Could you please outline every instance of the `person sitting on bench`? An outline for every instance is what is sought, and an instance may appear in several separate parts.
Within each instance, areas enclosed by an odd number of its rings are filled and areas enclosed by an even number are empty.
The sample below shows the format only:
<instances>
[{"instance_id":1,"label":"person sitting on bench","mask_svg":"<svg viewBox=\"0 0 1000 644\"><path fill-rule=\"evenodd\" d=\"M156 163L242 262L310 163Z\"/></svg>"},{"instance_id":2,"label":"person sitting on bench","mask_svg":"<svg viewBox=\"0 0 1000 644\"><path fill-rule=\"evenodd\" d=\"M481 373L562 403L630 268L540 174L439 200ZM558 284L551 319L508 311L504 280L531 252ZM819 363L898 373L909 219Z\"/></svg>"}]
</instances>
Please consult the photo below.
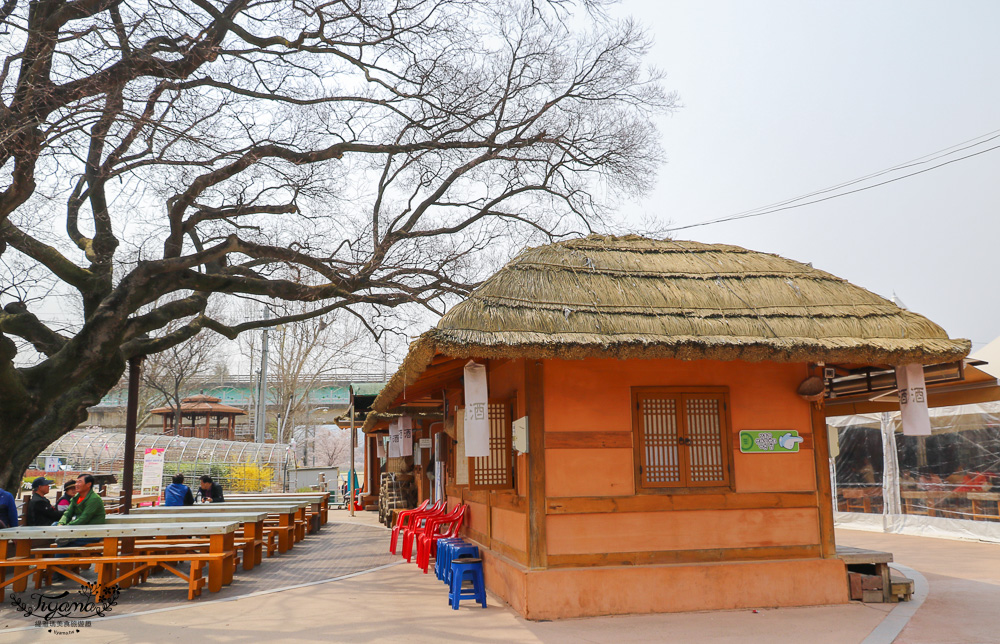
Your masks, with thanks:
<instances>
[{"instance_id":1,"label":"person sitting on bench","mask_svg":"<svg viewBox=\"0 0 1000 644\"><path fill-rule=\"evenodd\" d=\"M184 478L183 474L177 474L173 476L172 484L167 487L164 496L164 506L188 506L194 504L194 498L190 488L184 484Z\"/></svg>"},{"instance_id":2,"label":"person sitting on bench","mask_svg":"<svg viewBox=\"0 0 1000 644\"><path fill-rule=\"evenodd\" d=\"M72 499L68 509L64 512L57 525L65 526L106 524L104 502L97 492L93 491L94 477L90 474L82 474L78 477L76 487L77 493ZM84 538L80 539L70 539L58 545L64 547L70 547L90 544L101 540L96 538Z\"/></svg>"},{"instance_id":3,"label":"person sitting on bench","mask_svg":"<svg viewBox=\"0 0 1000 644\"><path fill-rule=\"evenodd\" d=\"M219 484L214 482L211 476L207 475L200 476L200 483L198 495L202 503L208 502L215 503L220 503L224 502L224 498L222 488Z\"/></svg>"},{"instance_id":4,"label":"person sitting on bench","mask_svg":"<svg viewBox=\"0 0 1000 644\"><path fill-rule=\"evenodd\" d=\"M53 481L42 477L38 477L32 481L32 488L33 492L27 506L25 517L27 526L51 526L60 519L63 513L53 508L51 503L46 497Z\"/></svg>"}]
</instances>

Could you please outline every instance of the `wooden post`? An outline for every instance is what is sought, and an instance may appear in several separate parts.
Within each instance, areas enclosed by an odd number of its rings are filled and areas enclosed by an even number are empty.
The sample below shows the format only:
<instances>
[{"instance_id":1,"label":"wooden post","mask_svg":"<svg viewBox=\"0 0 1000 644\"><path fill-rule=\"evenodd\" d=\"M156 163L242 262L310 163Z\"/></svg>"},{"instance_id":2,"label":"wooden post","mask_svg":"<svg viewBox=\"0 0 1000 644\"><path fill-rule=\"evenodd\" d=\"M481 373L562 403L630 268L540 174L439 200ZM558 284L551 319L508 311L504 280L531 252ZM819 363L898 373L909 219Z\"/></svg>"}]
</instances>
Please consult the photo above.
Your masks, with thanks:
<instances>
[{"instance_id":1,"label":"wooden post","mask_svg":"<svg viewBox=\"0 0 1000 644\"><path fill-rule=\"evenodd\" d=\"M528 561L530 569L547 569L545 491L544 412L543 387L543 365L542 360L525 359L526 412L528 417L528 437L529 441L528 464Z\"/></svg>"},{"instance_id":2,"label":"wooden post","mask_svg":"<svg viewBox=\"0 0 1000 644\"><path fill-rule=\"evenodd\" d=\"M143 360L143 356L136 356L129 359L129 379L127 404L125 448L124 460L123 483L122 490L124 494L123 505L120 512L129 515L133 493L136 431L137 427L137 416L141 365Z\"/></svg>"},{"instance_id":3,"label":"wooden post","mask_svg":"<svg viewBox=\"0 0 1000 644\"><path fill-rule=\"evenodd\" d=\"M813 440L813 447L817 480L817 501L819 510L821 553L824 558L832 558L836 556L832 497L833 491L831 486L829 461L830 455L826 418L822 401L810 403L811 409ZM822 378L822 367L809 366L809 375L816 375Z\"/></svg>"}]
</instances>

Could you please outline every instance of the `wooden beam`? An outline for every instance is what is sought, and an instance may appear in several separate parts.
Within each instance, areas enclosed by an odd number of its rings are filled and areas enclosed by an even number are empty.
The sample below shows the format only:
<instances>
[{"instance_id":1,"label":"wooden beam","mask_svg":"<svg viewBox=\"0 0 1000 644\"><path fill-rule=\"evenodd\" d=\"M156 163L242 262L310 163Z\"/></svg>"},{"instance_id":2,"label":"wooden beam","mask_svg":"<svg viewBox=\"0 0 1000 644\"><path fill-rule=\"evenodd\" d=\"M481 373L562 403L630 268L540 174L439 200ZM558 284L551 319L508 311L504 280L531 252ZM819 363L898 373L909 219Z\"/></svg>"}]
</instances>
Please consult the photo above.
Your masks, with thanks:
<instances>
[{"instance_id":1,"label":"wooden beam","mask_svg":"<svg viewBox=\"0 0 1000 644\"><path fill-rule=\"evenodd\" d=\"M804 546L786 546L739 548L725 548L694 550L681 550L561 555L548 555L549 568L565 568L634 565L673 564L689 564L734 561L749 561L795 559L807 559L820 557L820 545L806 545Z\"/></svg>"},{"instance_id":2,"label":"wooden beam","mask_svg":"<svg viewBox=\"0 0 1000 644\"><path fill-rule=\"evenodd\" d=\"M787 493L728 493L704 494L662 495L661 494L605 497L549 497L546 502L546 514L579 514L637 512L653 512L695 510L734 510L784 508L815 508L816 498L815 492Z\"/></svg>"},{"instance_id":3,"label":"wooden beam","mask_svg":"<svg viewBox=\"0 0 1000 644\"><path fill-rule=\"evenodd\" d=\"M827 558L832 558L836 556L836 550L829 459L829 446L825 412L823 406L823 401L810 403L811 413L814 454L817 483L817 499L819 514L822 557ZM822 378L822 367L810 366L808 375L816 375Z\"/></svg>"},{"instance_id":4,"label":"wooden beam","mask_svg":"<svg viewBox=\"0 0 1000 644\"><path fill-rule=\"evenodd\" d=\"M632 432L551 432L545 435L545 449L589 449L612 448L632 448Z\"/></svg>"},{"instance_id":5,"label":"wooden beam","mask_svg":"<svg viewBox=\"0 0 1000 644\"><path fill-rule=\"evenodd\" d=\"M533 569L544 569L548 567L547 559L545 494L545 441L543 385L543 361L528 359L524 361L525 367L526 411L528 419L528 437L529 441L528 464L528 568Z\"/></svg>"}]
</instances>

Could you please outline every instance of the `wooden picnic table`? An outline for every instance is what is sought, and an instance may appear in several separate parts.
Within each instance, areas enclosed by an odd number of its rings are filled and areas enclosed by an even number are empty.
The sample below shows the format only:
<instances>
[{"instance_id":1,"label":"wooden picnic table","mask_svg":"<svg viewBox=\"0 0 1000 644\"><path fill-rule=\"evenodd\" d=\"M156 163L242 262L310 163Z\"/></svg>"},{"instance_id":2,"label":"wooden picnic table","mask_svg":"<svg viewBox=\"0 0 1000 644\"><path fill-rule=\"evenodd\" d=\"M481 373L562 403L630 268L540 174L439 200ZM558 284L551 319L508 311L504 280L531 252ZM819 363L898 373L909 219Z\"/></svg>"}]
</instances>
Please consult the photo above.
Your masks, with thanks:
<instances>
[{"instance_id":1,"label":"wooden picnic table","mask_svg":"<svg viewBox=\"0 0 1000 644\"><path fill-rule=\"evenodd\" d=\"M243 538L253 544L249 551L250 556L244 556L243 561L244 570L252 570L254 566L262 564L262 558L264 535L264 522L268 515L268 512L235 512L201 513L194 515L188 512L174 513L134 513L126 515L109 515L105 518L108 524L152 523L176 523L209 522L219 521L226 522L236 521L243 525Z\"/></svg>"},{"instance_id":2,"label":"wooden picnic table","mask_svg":"<svg viewBox=\"0 0 1000 644\"><path fill-rule=\"evenodd\" d=\"M309 503L305 501L288 501L279 503L240 504L232 503L213 504L213 503L196 504L189 506L160 506L139 508L132 510L132 515L147 513L208 513L224 511L255 512L264 512L276 516L278 521L278 549L280 553L286 553L296 541L301 541L304 536L304 527L306 523L305 511ZM301 521L302 530L296 529Z\"/></svg>"},{"instance_id":3,"label":"wooden picnic table","mask_svg":"<svg viewBox=\"0 0 1000 644\"><path fill-rule=\"evenodd\" d=\"M328 521L328 509L331 493L329 492L314 492L312 493L276 493L272 494L260 493L244 493L232 494L226 497L229 500L241 502L247 501L294 500L309 500L312 506L312 511L320 515L320 523L325 525Z\"/></svg>"},{"instance_id":4,"label":"wooden picnic table","mask_svg":"<svg viewBox=\"0 0 1000 644\"><path fill-rule=\"evenodd\" d=\"M147 524L129 523L64 526L25 526L0 530L0 575L9 567L13 567L15 582L0 578L0 587L12 584L14 592L22 592L26 589L27 575L17 579L18 575L25 572L31 565L33 540L40 540L97 538L103 543L101 558L107 560L96 565L99 585L108 586L115 577L127 573L120 579L122 587L128 588L132 582L131 576L127 574L135 568L135 562L119 563L117 572L115 557L133 555L135 540L141 538L170 537L209 537L208 587L211 592L217 592L233 579L235 557L234 534L239 525L238 521L195 521L184 523L165 523ZM13 541L15 546L14 560L6 559L7 541Z\"/></svg>"},{"instance_id":5,"label":"wooden picnic table","mask_svg":"<svg viewBox=\"0 0 1000 644\"><path fill-rule=\"evenodd\" d=\"M238 497L228 498L226 502L232 506L242 507L260 505L304 504L305 509L297 515L297 519L302 522L299 526L296 541L301 541L305 534L305 527L311 533L318 532L325 521L324 516L326 511L321 500L316 498L271 498L251 499Z\"/></svg>"}]
</instances>

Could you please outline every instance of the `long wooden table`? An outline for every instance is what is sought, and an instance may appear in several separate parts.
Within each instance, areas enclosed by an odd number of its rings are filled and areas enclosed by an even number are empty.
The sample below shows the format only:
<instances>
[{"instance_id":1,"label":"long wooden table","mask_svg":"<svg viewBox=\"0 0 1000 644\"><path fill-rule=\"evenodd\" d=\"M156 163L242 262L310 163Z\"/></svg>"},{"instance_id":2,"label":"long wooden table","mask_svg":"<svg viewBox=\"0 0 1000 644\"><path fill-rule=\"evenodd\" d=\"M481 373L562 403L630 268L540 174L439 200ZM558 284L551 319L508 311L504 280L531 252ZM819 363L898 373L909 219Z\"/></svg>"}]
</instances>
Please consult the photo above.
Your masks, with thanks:
<instances>
[{"instance_id":1,"label":"long wooden table","mask_svg":"<svg viewBox=\"0 0 1000 644\"><path fill-rule=\"evenodd\" d=\"M209 541L209 554L221 556L213 558L208 567L208 587L211 592L219 592L223 586L232 582L234 567L232 563L235 558L234 534L240 524L236 521L195 521L183 523L158 523L150 524L128 523L109 523L97 525L57 526L25 526L0 530L0 561L7 562L7 540L15 543L15 560L22 561L27 565L13 567L15 576L28 568L31 560L33 540L76 539L93 538L100 539L102 544L102 555L109 562L97 565L98 584L105 585L116 576L114 557L118 555L133 555L135 539L163 537L207 537ZM26 589L27 576L12 583L14 592L22 592ZM129 572L131 564L120 564L120 572ZM122 587L128 587L132 580L126 577L122 582Z\"/></svg>"},{"instance_id":2,"label":"long wooden table","mask_svg":"<svg viewBox=\"0 0 1000 644\"><path fill-rule=\"evenodd\" d=\"M229 503L215 504L207 503L188 506L160 506L139 508L132 510L130 516L151 513L157 514L182 513L209 514L228 510L242 512L264 512L277 518L279 530L278 537L278 550L282 553L287 552L295 542L304 538L304 530L298 530L296 520L300 521L303 528L306 522L305 511L309 503L305 501L289 501L280 503L256 504L245 503L241 504Z\"/></svg>"},{"instance_id":3,"label":"long wooden table","mask_svg":"<svg viewBox=\"0 0 1000 644\"><path fill-rule=\"evenodd\" d=\"M266 512L234 512L204 513L196 514L182 512L180 513L143 513L124 515L109 515L105 518L108 524L141 524L208 522L238 522L242 525L244 539L252 543L251 556L244 556L243 561L244 570L252 570L254 566L262 564L262 559L264 532L264 522L268 515Z\"/></svg>"},{"instance_id":4,"label":"long wooden table","mask_svg":"<svg viewBox=\"0 0 1000 644\"><path fill-rule=\"evenodd\" d=\"M260 499L250 499L238 497L231 500L227 499L225 503L232 507L248 507L262 505L283 505L294 504L298 508L301 504L304 509L298 513L297 518L301 523L295 540L300 542L305 535L304 529L308 528L309 533L318 532L325 521L323 517L326 511L321 500L314 498L272 498L264 497Z\"/></svg>"},{"instance_id":5,"label":"long wooden table","mask_svg":"<svg viewBox=\"0 0 1000 644\"><path fill-rule=\"evenodd\" d=\"M293 500L307 500L311 503L313 512L320 515L322 524L328 523L328 507L331 494L328 492L315 492L313 493L279 493L269 494L261 493L257 494L251 493L246 493L232 494L226 497L227 501L241 502L245 502L249 501L254 502L258 501L263 502Z\"/></svg>"}]
</instances>

